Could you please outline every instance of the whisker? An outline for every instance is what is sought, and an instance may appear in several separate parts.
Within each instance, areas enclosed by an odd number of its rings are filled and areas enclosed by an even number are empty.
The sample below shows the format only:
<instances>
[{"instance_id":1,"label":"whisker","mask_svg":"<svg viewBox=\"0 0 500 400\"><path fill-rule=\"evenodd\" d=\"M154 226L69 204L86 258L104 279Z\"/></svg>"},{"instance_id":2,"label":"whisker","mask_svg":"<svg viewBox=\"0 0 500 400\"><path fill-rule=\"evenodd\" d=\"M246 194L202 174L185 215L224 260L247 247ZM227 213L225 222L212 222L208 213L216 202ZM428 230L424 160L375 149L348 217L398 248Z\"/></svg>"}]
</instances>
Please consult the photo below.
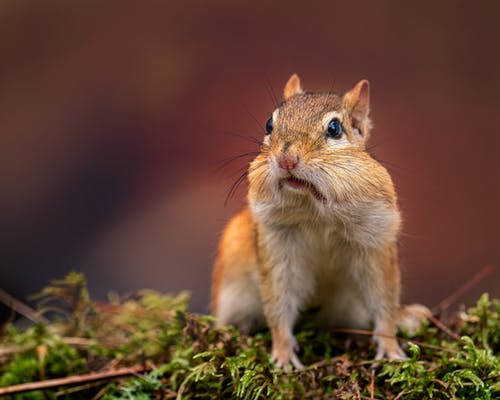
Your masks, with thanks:
<instances>
[{"instance_id":1,"label":"whisker","mask_svg":"<svg viewBox=\"0 0 500 400\"><path fill-rule=\"evenodd\" d=\"M245 153L244 153L234 156L228 158L222 161L220 165L214 170L214 173L217 173L221 171L221 170L232 162L245 157L252 156L256 156L260 153L257 151L250 151Z\"/></svg>"},{"instance_id":2,"label":"whisker","mask_svg":"<svg viewBox=\"0 0 500 400\"><path fill-rule=\"evenodd\" d=\"M272 102L273 102L274 108L277 108L279 104L279 102L276 95L272 85L266 73L265 78L266 84L266 88L270 97Z\"/></svg>"},{"instance_id":3,"label":"whisker","mask_svg":"<svg viewBox=\"0 0 500 400\"><path fill-rule=\"evenodd\" d=\"M224 207L226 207L230 199L232 199L238 188L246 177L247 177L248 171L245 170L237 179L231 186L224 203Z\"/></svg>"},{"instance_id":4,"label":"whisker","mask_svg":"<svg viewBox=\"0 0 500 400\"><path fill-rule=\"evenodd\" d=\"M248 166L249 165L244 165L246 166L243 166L234 171L233 172L230 176L231 177L236 177L234 176L238 175L244 171L247 171L247 175L250 172Z\"/></svg>"},{"instance_id":5,"label":"whisker","mask_svg":"<svg viewBox=\"0 0 500 400\"><path fill-rule=\"evenodd\" d=\"M334 88L336 83L336 76L333 76L332 79L332 83L329 89L329 93L333 93L334 92Z\"/></svg>"},{"instance_id":6,"label":"whisker","mask_svg":"<svg viewBox=\"0 0 500 400\"><path fill-rule=\"evenodd\" d=\"M374 159L383 165L398 169L398 170L407 172L411 172L409 169L401 166L392 162L382 159L378 156L371 150L373 150L378 147L382 144L387 142L387 140L384 141L372 144L366 147L365 151Z\"/></svg>"},{"instance_id":7,"label":"whisker","mask_svg":"<svg viewBox=\"0 0 500 400\"><path fill-rule=\"evenodd\" d=\"M252 143L256 144L260 146L263 143L262 140L260 140L252 136L246 136L246 135L231 131L222 131L220 132L226 135L236 137Z\"/></svg>"},{"instance_id":8,"label":"whisker","mask_svg":"<svg viewBox=\"0 0 500 400\"><path fill-rule=\"evenodd\" d=\"M263 125L262 126L262 122L243 105L242 106L243 110L247 113L250 118L255 122L258 127L260 132L264 133L265 131L265 129Z\"/></svg>"},{"instance_id":9,"label":"whisker","mask_svg":"<svg viewBox=\"0 0 500 400\"><path fill-rule=\"evenodd\" d=\"M377 143L373 143L375 144L371 144L365 148L365 151L369 153L372 152L370 151L376 148L381 144Z\"/></svg>"},{"instance_id":10,"label":"whisker","mask_svg":"<svg viewBox=\"0 0 500 400\"><path fill-rule=\"evenodd\" d=\"M407 168L401 166L392 162L382 159L376 155L371 153L370 152L370 156L378 162L385 166L388 166L405 172L409 172L411 171Z\"/></svg>"},{"instance_id":11,"label":"whisker","mask_svg":"<svg viewBox=\"0 0 500 400\"><path fill-rule=\"evenodd\" d=\"M414 239L423 239L426 237L422 235L418 235L409 233L402 231L404 232L400 232L400 236L406 237Z\"/></svg>"}]
</instances>

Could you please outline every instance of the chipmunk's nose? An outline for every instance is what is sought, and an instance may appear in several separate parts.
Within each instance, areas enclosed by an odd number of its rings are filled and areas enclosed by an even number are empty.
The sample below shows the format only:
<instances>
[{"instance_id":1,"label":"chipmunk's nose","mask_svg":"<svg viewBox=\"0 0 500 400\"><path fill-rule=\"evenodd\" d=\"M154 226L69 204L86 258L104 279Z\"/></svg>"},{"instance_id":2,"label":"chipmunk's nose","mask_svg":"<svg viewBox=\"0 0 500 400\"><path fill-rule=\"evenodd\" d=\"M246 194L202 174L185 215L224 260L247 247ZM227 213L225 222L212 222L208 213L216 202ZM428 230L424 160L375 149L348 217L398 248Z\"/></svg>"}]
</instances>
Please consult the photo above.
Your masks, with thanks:
<instances>
[{"instance_id":1,"label":"chipmunk's nose","mask_svg":"<svg viewBox=\"0 0 500 400\"><path fill-rule=\"evenodd\" d=\"M296 153L286 152L288 153L281 153L278 157L278 165L283 169L287 171L291 171L291 170L295 169L299 161L298 154Z\"/></svg>"}]
</instances>

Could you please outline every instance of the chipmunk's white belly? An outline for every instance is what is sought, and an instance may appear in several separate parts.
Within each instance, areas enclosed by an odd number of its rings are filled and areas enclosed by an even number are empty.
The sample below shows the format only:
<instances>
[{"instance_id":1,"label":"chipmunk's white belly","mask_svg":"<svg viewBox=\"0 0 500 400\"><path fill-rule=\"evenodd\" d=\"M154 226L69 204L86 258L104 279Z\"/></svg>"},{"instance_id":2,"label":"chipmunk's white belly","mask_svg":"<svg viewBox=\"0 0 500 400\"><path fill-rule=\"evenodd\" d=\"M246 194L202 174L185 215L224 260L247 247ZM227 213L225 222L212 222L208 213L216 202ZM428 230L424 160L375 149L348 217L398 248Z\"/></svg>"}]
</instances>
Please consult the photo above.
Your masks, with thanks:
<instances>
[{"instance_id":1,"label":"chipmunk's white belly","mask_svg":"<svg viewBox=\"0 0 500 400\"><path fill-rule=\"evenodd\" d=\"M358 328L367 327L371 320L368 310L367 305L362 302L363 297L356 278L359 272L353 269L364 268L360 260L363 256L362 251L357 244L348 242L335 228L321 224L310 225L306 224L295 228L293 233L288 233L286 246L290 256L290 268L294 270L292 275L297 281L304 291L301 295L303 299L303 310L310 308L317 309L315 319L319 323L331 326ZM289 274L290 270L283 273Z\"/></svg>"},{"instance_id":2,"label":"chipmunk's white belly","mask_svg":"<svg viewBox=\"0 0 500 400\"><path fill-rule=\"evenodd\" d=\"M276 255L276 259L288 261L273 266L275 279L288 281L295 291L297 298L289 301L297 301L303 310L310 308L319 309L317 316L318 322L334 326L358 328L367 327L373 318L368 311L369 305L364 303L362 299L366 299L359 284L360 277L374 265L369 265L367 254L378 251L387 244L395 241L400 225L400 216L397 210L382 202L374 201L362 204L343 206L338 204L331 208L320 210L301 203L294 213L291 209L286 212L281 208L269 203L250 204L256 219L266 225L266 240L273 251L282 253Z\"/></svg>"}]
</instances>

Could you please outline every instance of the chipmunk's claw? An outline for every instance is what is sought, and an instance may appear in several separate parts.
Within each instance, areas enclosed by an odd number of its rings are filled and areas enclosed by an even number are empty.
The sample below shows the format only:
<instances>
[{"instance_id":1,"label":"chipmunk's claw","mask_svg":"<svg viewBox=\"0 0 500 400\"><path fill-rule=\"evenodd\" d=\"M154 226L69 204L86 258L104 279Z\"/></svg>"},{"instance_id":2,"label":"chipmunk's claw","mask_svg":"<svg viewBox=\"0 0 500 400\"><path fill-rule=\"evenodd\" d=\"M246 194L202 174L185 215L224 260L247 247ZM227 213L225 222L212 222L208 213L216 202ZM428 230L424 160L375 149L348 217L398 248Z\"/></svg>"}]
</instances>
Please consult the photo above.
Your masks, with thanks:
<instances>
[{"instance_id":1,"label":"chipmunk's claw","mask_svg":"<svg viewBox=\"0 0 500 400\"><path fill-rule=\"evenodd\" d=\"M275 368L286 370L284 371L289 371L293 368L297 370L303 369L305 367L304 366L300 361L295 353L292 353L290 357L285 358L281 358L277 356L273 355L271 358L271 362L277 367Z\"/></svg>"},{"instance_id":2,"label":"chipmunk's claw","mask_svg":"<svg viewBox=\"0 0 500 400\"><path fill-rule=\"evenodd\" d=\"M300 350L300 346L299 346L295 337L290 334L285 340L279 341L273 341L273 345L271 357L271 362L274 363L277 368L289 371L289 370L294 369L299 370L304 368L303 364L300 361L296 353Z\"/></svg>"},{"instance_id":3,"label":"chipmunk's claw","mask_svg":"<svg viewBox=\"0 0 500 400\"><path fill-rule=\"evenodd\" d=\"M387 360L402 361L407 360L408 358L401 348L399 346L395 349L389 350L391 351L386 351L385 349L380 346L379 346L374 360L389 359Z\"/></svg>"},{"instance_id":4,"label":"chipmunk's claw","mask_svg":"<svg viewBox=\"0 0 500 400\"><path fill-rule=\"evenodd\" d=\"M403 361L407 359L407 357L403 350L400 347L396 339L395 338L377 337L375 339L378 343L377 352L374 360L386 359L391 360L396 360Z\"/></svg>"}]
</instances>

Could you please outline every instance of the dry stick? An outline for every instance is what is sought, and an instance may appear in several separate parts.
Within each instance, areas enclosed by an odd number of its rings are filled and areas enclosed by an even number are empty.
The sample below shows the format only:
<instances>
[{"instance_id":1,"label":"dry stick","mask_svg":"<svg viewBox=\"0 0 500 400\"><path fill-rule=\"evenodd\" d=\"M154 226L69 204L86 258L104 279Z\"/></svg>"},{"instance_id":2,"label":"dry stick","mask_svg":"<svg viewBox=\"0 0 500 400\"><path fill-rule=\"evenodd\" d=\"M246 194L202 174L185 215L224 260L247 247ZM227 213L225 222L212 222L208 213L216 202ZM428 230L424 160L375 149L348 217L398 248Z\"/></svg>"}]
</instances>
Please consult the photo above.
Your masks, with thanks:
<instances>
[{"instance_id":1,"label":"dry stick","mask_svg":"<svg viewBox=\"0 0 500 400\"><path fill-rule=\"evenodd\" d=\"M497 375L494 375L483 378L483 380L488 380L495 379L495 380L499 378L500 378L500 374L495 374Z\"/></svg>"},{"instance_id":2,"label":"dry stick","mask_svg":"<svg viewBox=\"0 0 500 400\"><path fill-rule=\"evenodd\" d=\"M16 385L0 388L0 396L31 391L48 389L76 384L81 384L103 380L109 380L125 376L136 374L147 371L151 368L141 365L137 365L130 367L126 367L110 371L105 371L97 373L93 373L82 375L78 375L64 378L52 379L41 381Z\"/></svg>"},{"instance_id":3,"label":"dry stick","mask_svg":"<svg viewBox=\"0 0 500 400\"><path fill-rule=\"evenodd\" d=\"M394 339L398 339L406 342L410 342L418 345L419 346L428 348L436 350L444 351L456 354L459 352L457 350L445 348L441 346L433 345L429 344L419 341L411 339L408 339L391 335L387 335L379 333L374 334L376 333L370 330L354 329L336 328L331 329L332 332L341 333L354 334L367 335L371 336L372 335L387 338Z\"/></svg>"},{"instance_id":4,"label":"dry stick","mask_svg":"<svg viewBox=\"0 0 500 400\"><path fill-rule=\"evenodd\" d=\"M442 381L436 378L433 378L430 380L441 385L444 389L448 389L449 385L449 384Z\"/></svg>"},{"instance_id":5,"label":"dry stick","mask_svg":"<svg viewBox=\"0 0 500 400\"><path fill-rule=\"evenodd\" d=\"M25 304L15 298L6 292L2 289L0 289L0 301L20 314L24 316L32 321L36 323L48 323L49 321L44 317L34 310Z\"/></svg>"},{"instance_id":6,"label":"dry stick","mask_svg":"<svg viewBox=\"0 0 500 400\"><path fill-rule=\"evenodd\" d=\"M98 400L105 395L106 391L106 387L103 387L93 396L91 400Z\"/></svg>"},{"instance_id":7,"label":"dry stick","mask_svg":"<svg viewBox=\"0 0 500 400\"><path fill-rule=\"evenodd\" d=\"M460 336L454 332L443 323L437 318L432 315L428 316L427 317L433 324L455 340L459 340Z\"/></svg>"},{"instance_id":8,"label":"dry stick","mask_svg":"<svg viewBox=\"0 0 500 400\"><path fill-rule=\"evenodd\" d=\"M72 388L63 388L57 392L55 393L55 397L66 396L67 399L69 394L70 394L94 388L94 387L101 386L105 384L105 382L95 381L97 382L92 382L81 385L70 387Z\"/></svg>"},{"instance_id":9,"label":"dry stick","mask_svg":"<svg viewBox=\"0 0 500 400\"><path fill-rule=\"evenodd\" d=\"M402 398L402 396L406 395L407 391L408 390L403 390L392 400L400 400L398 399Z\"/></svg>"},{"instance_id":10,"label":"dry stick","mask_svg":"<svg viewBox=\"0 0 500 400\"><path fill-rule=\"evenodd\" d=\"M333 357L329 359L325 359L312 364L303 368L297 371L303 372L309 370L315 370L315 369L331 365L337 361L341 361L345 358L343 354L339 356Z\"/></svg>"},{"instance_id":11,"label":"dry stick","mask_svg":"<svg viewBox=\"0 0 500 400\"><path fill-rule=\"evenodd\" d=\"M370 396L370 400L374 400L374 394L375 380L374 375L375 371L373 370L371 370L370 375L370 379L369 388L368 386Z\"/></svg>"},{"instance_id":12,"label":"dry stick","mask_svg":"<svg viewBox=\"0 0 500 400\"><path fill-rule=\"evenodd\" d=\"M122 361L122 357L121 356L117 356L105 365L101 370L102 371L110 370L114 368ZM105 393L106 391L106 387L103 387L93 396L91 400L97 400L101 398Z\"/></svg>"},{"instance_id":13,"label":"dry stick","mask_svg":"<svg viewBox=\"0 0 500 400\"><path fill-rule=\"evenodd\" d=\"M96 343L96 340L86 338L76 337L64 337L61 339L63 343L80 348L86 348L90 346L91 344Z\"/></svg>"},{"instance_id":14,"label":"dry stick","mask_svg":"<svg viewBox=\"0 0 500 400\"><path fill-rule=\"evenodd\" d=\"M444 299L437 305L431 310L434 315L441 313L451 306L450 305L457 301L461 296L472 288L493 271L492 265L487 265L471 278L468 282L451 294Z\"/></svg>"}]
</instances>

